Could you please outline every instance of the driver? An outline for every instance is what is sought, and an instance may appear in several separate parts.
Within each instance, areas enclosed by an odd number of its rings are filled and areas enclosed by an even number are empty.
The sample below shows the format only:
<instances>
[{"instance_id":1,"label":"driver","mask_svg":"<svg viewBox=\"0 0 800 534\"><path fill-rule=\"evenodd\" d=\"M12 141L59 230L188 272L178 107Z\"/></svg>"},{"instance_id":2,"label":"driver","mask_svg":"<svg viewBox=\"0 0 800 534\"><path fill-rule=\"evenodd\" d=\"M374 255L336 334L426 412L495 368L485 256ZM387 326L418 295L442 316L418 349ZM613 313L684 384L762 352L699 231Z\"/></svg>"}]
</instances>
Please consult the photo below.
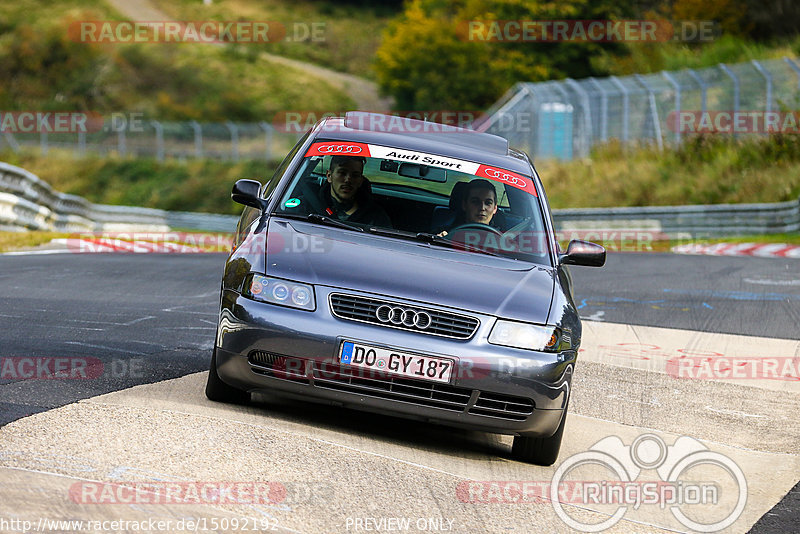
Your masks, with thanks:
<instances>
[{"instance_id":1,"label":"driver","mask_svg":"<svg viewBox=\"0 0 800 534\"><path fill-rule=\"evenodd\" d=\"M448 230L441 232L438 236L443 236L447 235L448 231L463 225L471 223L476 223L488 225L492 225L493 218L497 211L497 197L496 190L492 183L484 179L476 178L468 183L462 202L462 209Z\"/></svg>"},{"instance_id":2,"label":"driver","mask_svg":"<svg viewBox=\"0 0 800 534\"><path fill-rule=\"evenodd\" d=\"M368 180L363 176L363 171L366 161L364 157L335 155L331 157L330 167L326 175L326 180L319 193L319 198L325 208L327 215L346 221L391 228L392 224L385 210L374 201Z\"/></svg>"}]
</instances>

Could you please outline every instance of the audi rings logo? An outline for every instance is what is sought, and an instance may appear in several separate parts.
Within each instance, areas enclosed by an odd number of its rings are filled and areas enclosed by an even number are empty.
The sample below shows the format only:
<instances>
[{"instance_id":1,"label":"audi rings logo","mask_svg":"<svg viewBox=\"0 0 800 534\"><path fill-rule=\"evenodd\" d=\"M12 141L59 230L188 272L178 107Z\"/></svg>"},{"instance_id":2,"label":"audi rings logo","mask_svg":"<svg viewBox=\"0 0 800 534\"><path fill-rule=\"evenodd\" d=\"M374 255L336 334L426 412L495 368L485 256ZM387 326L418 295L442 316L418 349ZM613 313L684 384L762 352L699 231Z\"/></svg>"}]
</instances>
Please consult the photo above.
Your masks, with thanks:
<instances>
[{"instance_id":1,"label":"audi rings logo","mask_svg":"<svg viewBox=\"0 0 800 534\"><path fill-rule=\"evenodd\" d=\"M326 154L352 154L350 155L358 154L362 152L362 147L353 145L320 145L317 149L319 153Z\"/></svg>"},{"instance_id":2,"label":"audi rings logo","mask_svg":"<svg viewBox=\"0 0 800 534\"><path fill-rule=\"evenodd\" d=\"M527 183L523 179L514 175L503 172L500 170L488 168L483 171L487 176L495 180L510 184L511 185L519 187L525 187Z\"/></svg>"},{"instance_id":3,"label":"audi rings logo","mask_svg":"<svg viewBox=\"0 0 800 534\"><path fill-rule=\"evenodd\" d=\"M380 322L398 326L404 326L410 328L416 328L420 330L425 330L431 325L432 321L431 316L427 313L423 311L417 311L396 306L382 305L376 310L375 315Z\"/></svg>"}]
</instances>

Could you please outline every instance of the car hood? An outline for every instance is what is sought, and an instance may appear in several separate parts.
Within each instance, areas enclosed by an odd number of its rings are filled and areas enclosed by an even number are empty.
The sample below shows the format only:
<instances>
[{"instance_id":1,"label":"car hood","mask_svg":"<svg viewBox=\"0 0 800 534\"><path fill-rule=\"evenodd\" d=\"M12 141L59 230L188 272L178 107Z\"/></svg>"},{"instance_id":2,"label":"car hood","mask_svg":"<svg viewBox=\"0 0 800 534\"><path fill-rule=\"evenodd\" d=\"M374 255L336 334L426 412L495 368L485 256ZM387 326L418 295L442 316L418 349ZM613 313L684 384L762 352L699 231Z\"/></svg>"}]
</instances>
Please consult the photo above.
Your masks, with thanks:
<instances>
[{"instance_id":1,"label":"car hood","mask_svg":"<svg viewBox=\"0 0 800 534\"><path fill-rule=\"evenodd\" d=\"M454 308L507 318L543 324L547 321L555 284L553 268L473 253L468 253L397 238L379 236L317 225L301 221L271 220L267 229L266 258L266 275L347 290L360 291Z\"/></svg>"}]
</instances>

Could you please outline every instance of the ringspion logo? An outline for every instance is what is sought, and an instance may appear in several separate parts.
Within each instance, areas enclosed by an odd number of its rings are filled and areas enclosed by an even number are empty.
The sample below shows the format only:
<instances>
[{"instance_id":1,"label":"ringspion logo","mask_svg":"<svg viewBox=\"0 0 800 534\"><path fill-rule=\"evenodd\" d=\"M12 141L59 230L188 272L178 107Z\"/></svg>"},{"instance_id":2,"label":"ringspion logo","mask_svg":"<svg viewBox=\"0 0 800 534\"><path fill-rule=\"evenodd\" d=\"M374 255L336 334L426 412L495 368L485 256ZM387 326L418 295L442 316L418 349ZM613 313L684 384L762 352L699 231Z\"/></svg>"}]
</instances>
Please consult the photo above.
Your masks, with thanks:
<instances>
[{"instance_id":1,"label":"ringspion logo","mask_svg":"<svg viewBox=\"0 0 800 534\"><path fill-rule=\"evenodd\" d=\"M631 509L636 510L642 506L657 506L668 510L683 527L699 532L716 532L731 526L741 515L747 502L747 482L741 468L729 457L709 449L696 439L686 436L679 437L669 446L661 437L650 433L639 435L627 446L618 436L609 436L597 442L586 451L567 458L557 469L550 483L548 497L560 519L571 528L583 532L599 532L615 526ZM582 509L585 505L602 508L610 517L598 523L587 523ZM562 504L580 504L580 514ZM640 476L653 470L657 478L651 475ZM722 480L731 481L727 486L722 486ZM723 488L736 488L727 493Z\"/></svg>"}]
</instances>

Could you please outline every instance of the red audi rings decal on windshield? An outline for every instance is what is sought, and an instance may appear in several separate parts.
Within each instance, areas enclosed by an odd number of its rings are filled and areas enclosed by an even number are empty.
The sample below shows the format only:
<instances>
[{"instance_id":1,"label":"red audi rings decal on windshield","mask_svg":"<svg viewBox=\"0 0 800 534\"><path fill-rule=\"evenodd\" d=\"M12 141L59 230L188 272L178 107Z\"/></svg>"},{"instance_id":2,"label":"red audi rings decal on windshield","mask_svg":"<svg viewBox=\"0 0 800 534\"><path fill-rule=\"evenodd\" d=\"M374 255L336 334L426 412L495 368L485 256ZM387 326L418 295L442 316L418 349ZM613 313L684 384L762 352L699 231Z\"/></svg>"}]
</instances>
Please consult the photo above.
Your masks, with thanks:
<instances>
[{"instance_id":1,"label":"red audi rings decal on windshield","mask_svg":"<svg viewBox=\"0 0 800 534\"><path fill-rule=\"evenodd\" d=\"M370 157L368 145L363 143L335 142L321 142L312 144L305 157L334 155L351 156L357 156Z\"/></svg>"},{"instance_id":2,"label":"red audi rings decal on windshield","mask_svg":"<svg viewBox=\"0 0 800 534\"><path fill-rule=\"evenodd\" d=\"M477 174L478 177L487 178L504 183L525 191L535 196L537 195L535 188L530 179L507 170L496 168L484 165L480 165Z\"/></svg>"}]
</instances>

